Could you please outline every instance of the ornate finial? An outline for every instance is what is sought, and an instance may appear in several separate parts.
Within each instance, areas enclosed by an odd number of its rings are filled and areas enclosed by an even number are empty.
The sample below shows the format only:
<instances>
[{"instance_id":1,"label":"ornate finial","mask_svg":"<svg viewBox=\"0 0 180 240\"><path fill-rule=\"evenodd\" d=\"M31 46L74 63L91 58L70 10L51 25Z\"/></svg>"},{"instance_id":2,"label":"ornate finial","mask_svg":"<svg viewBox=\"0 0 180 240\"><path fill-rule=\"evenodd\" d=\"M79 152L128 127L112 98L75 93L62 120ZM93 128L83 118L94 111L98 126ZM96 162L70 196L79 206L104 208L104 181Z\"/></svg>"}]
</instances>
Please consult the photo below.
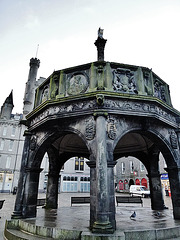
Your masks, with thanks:
<instances>
[{"instance_id":1,"label":"ornate finial","mask_svg":"<svg viewBox=\"0 0 180 240\"><path fill-rule=\"evenodd\" d=\"M104 30L100 28L98 30L98 37L102 39L103 39L103 32Z\"/></svg>"},{"instance_id":2,"label":"ornate finial","mask_svg":"<svg viewBox=\"0 0 180 240\"><path fill-rule=\"evenodd\" d=\"M97 46L98 56L98 61L104 61L104 51L105 45L107 40L103 38L103 29L99 28L98 31L98 37L94 44L95 44L96 48Z\"/></svg>"}]
</instances>

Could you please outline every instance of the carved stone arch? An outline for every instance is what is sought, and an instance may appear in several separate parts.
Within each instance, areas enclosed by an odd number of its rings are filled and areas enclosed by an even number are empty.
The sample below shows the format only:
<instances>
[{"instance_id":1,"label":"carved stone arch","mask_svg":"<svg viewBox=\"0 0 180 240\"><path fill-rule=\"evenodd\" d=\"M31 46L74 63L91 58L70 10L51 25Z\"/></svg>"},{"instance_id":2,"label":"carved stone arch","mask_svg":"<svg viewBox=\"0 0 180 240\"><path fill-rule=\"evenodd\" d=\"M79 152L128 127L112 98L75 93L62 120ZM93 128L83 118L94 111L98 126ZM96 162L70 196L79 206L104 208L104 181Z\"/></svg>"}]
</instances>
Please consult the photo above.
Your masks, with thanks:
<instances>
[{"instance_id":1,"label":"carved stone arch","mask_svg":"<svg viewBox=\"0 0 180 240\"><path fill-rule=\"evenodd\" d=\"M177 168L178 162L178 156L177 152L172 146L170 140L161 133L161 130L158 131L157 128L150 128L145 134L153 140L163 155L163 156L165 159L167 166L176 166Z\"/></svg>"},{"instance_id":2,"label":"carved stone arch","mask_svg":"<svg viewBox=\"0 0 180 240\"><path fill-rule=\"evenodd\" d=\"M76 134L82 139L86 146L89 152L89 154L90 156L92 152L92 148L91 150L89 143L88 145L88 140L85 134L86 133L84 133L77 129L72 127L70 127L65 131L70 132L74 132L72 133Z\"/></svg>"},{"instance_id":3,"label":"carved stone arch","mask_svg":"<svg viewBox=\"0 0 180 240\"><path fill-rule=\"evenodd\" d=\"M118 143L123 137L124 136L130 132L136 130L138 129L136 129L132 128L134 129L130 129L126 128L128 129L123 129L123 131L121 131L119 135L118 133L116 139L114 139L113 144L113 151L114 151Z\"/></svg>"},{"instance_id":4,"label":"carved stone arch","mask_svg":"<svg viewBox=\"0 0 180 240\"><path fill-rule=\"evenodd\" d=\"M29 167L40 167L41 163L42 160L45 153L46 152L48 152L48 148L50 148L54 141L55 142L60 136L64 136L70 134L75 134L80 138L81 138L85 145L89 153L90 154L85 153L81 153L82 158L83 157L87 157L91 154L91 150L87 142L87 140L83 133L76 129L72 127L66 127L61 130L60 128L53 130L55 131L46 132L43 137L39 142L37 140L36 148L29 154L31 154L30 158ZM74 156L75 155L70 153L65 156L64 156L66 159Z\"/></svg>"},{"instance_id":5,"label":"carved stone arch","mask_svg":"<svg viewBox=\"0 0 180 240\"><path fill-rule=\"evenodd\" d=\"M164 136L163 133L164 133L164 129L160 129L162 128L157 126L151 126L151 128L148 128L144 130L141 123L140 122L138 127L137 123L135 127L132 125L122 129L123 130L119 131L116 137L113 142L113 146L114 158L116 161L117 157L115 151L116 147L117 149L117 144L126 136L129 134L138 134L142 136L142 138L148 138L152 143L153 144L157 145L159 149L163 154L165 158L167 165L177 165L179 157L178 154L177 150L174 146L174 149L171 142L170 133L168 136ZM173 129L168 129L167 127L166 131L169 132L173 131ZM123 153L122 155L119 156L123 156Z\"/></svg>"},{"instance_id":6,"label":"carved stone arch","mask_svg":"<svg viewBox=\"0 0 180 240\"><path fill-rule=\"evenodd\" d=\"M47 150L49 148L51 143L50 144L49 139L54 139L55 137L53 132L49 132L45 131L47 132L41 132L42 135L45 135L41 138L38 138L37 136L37 140L35 149L31 150L30 152L28 164L28 167L33 167L40 168L40 167L43 157ZM36 135L40 134L41 133L37 132Z\"/></svg>"}]
</instances>

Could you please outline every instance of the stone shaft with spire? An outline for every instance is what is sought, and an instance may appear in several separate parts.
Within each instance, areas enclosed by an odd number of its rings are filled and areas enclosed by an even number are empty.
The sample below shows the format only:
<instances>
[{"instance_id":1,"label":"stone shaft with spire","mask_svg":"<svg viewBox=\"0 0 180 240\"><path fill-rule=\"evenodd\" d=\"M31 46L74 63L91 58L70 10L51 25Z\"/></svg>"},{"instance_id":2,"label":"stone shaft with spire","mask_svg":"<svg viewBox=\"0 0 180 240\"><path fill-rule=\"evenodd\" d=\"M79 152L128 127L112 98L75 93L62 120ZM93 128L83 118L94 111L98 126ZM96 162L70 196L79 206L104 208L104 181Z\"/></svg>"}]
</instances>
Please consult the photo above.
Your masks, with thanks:
<instances>
[{"instance_id":1,"label":"stone shaft with spire","mask_svg":"<svg viewBox=\"0 0 180 240\"><path fill-rule=\"evenodd\" d=\"M32 111L34 102L35 94L36 82L37 72L40 65L40 60L36 58L31 58L30 61L30 66L28 80L26 84L25 92L24 97L23 117L24 118L28 113Z\"/></svg>"}]
</instances>

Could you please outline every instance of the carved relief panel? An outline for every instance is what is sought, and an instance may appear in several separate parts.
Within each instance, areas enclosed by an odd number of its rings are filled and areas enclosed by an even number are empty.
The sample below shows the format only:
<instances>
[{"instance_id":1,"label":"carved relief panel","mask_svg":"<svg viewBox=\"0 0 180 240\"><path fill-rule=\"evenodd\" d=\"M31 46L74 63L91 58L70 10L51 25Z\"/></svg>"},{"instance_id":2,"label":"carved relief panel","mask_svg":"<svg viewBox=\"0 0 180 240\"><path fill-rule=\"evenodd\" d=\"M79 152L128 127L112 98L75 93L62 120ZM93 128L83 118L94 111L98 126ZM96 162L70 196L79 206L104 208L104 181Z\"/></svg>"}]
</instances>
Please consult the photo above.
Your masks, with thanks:
<instances>
[{"instance_id":1,"label":"carved relief panel","mask_svg":"<svg viewBox=\"0 0 180 240\"><path fill-rule=\"evenodd\" d=\"M131 93L137 94L137 89L136 84L134 78L134 72L127 69L118 68L113 71L113 87L114 91L118 92Z\"/></svg>"},{"instance_id":2,"label":"carved relief panel","mask_svg":"<svg viewBox=\"0 0 180 240\"><path fill-rule=\"evenodd\" d=\"M173 149L177 149L178 147L178 140L176 132L173 130L169 132L170 134L170 142Z\"/></svg>"},{"instance_id":3,"label":"carved relief panel","mask_svg":"<svg viewBox=\"0 0 180 240\"><path fill-rule=\"evenodd\" d=\"M114 118L110 117L108 117L107 122L107 133L109 138L113 140L116 138L117 131L115 123L116 120Z\"/></svg>"},{"instance_id":4,"label":"carved relief panel","mask_svg":"<svg viewBox=\"0 0 180 240\"><path fill-rule=\"evenodd\" d=\"M32 135L30 144L30 148L31 150L35 150L37 142L37 136L36 135Z\"/></svg>"},{"instance_id":5,"label":"carved relief panel","mask_svg":"<svg viewBox=\"0 0 180 240\"><path fill-rule=\"evenodd\" d=\"M93 117L90 117L92 118L86 120L85 135L86 139L89 140L93 140L95 136L96 132L96 127L95 122Z\"/></svg>"},{"instance_id":6,"label":"carved relief panel","mask_svg":"<svg viewBox=\"0 0 180 240\"><path fill-rule=\"evenodd\" d=\"M166 97L166 90L164 84L163 84L156 78L154 81L154 96L164 101L165 102L167 102Z\"/></svg>"},{"instance_id":7,"label":"carved relief panel","mask_svg":"<svg viewBox=\"0 0 180 240\"><path fill-rule=\"evenodd\" d=\"M55 74L52 76L51 83L51 89L50 98L53 99L57 96L55 95L58 95L58 91L59 81L59 74Z\"/></svg>"},{"instance_id":8,"label":"carved relief panel","mask_svg":"<svg viewBox=\"0 0 180 240\"><path fill-rule=\"evenodd\" d=\"M152 90L152 80L150 74L150 72L148 72L144 71L143 74L144 83L145 91L147 94L148 95L152 95L153 91Z\"/></svg>"},{"instance_id":9,"label":"carved relief panel","mask_svg":"<svg viewBox=\"0 0 180 240\"><path fill-rule=\"evenodd\" d=\"M49 97L49 84L48 84L44 86L42 92L41 98L41 102L42 102L46 101Z\"/></svg>"},{"instance_id":10,"label":"carved relief panel","mask_svg":"<svg viewBox=\"0 0 180 240\"><path fill-rule=\"evenodd\" d=\"M67 82L66 88L67 90L67 94L70 95L74 95L82 93L85 93L89 85L89 79L87 74L83 72L77 72L72 74L68 77Z\"/></svg>"}]
</instances>

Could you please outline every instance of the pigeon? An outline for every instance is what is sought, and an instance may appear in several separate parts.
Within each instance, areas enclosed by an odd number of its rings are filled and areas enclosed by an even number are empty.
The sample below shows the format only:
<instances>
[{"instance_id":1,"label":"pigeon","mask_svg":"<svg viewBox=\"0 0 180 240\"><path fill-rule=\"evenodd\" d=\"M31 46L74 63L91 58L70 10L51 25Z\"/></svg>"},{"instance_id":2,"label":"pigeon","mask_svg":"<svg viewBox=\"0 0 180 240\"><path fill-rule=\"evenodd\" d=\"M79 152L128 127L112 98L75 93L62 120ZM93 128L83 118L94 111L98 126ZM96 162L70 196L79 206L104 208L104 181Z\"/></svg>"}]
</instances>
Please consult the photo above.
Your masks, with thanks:
<instances>
[{"instance_id":1,"label":"pigeon","mask_svg":"<svg viewBox=\"0 0 180 240\"><path fill-rule=\"evenodd\" d=\"M137 220L135 219L136 217L136 212L134 210L134 212L130 217L131 220Z\"/></svg>"},{"instance_id":2,"label":"pigeon","mask_svg":"<svg viewBox=\"0 0 180 240\"><path fill-rule=\"evenodd\" d=\"M157 212L153 214L155 218L159 218L160 216L160 212L157 211Z\"/></svg>"}]
</instances>

